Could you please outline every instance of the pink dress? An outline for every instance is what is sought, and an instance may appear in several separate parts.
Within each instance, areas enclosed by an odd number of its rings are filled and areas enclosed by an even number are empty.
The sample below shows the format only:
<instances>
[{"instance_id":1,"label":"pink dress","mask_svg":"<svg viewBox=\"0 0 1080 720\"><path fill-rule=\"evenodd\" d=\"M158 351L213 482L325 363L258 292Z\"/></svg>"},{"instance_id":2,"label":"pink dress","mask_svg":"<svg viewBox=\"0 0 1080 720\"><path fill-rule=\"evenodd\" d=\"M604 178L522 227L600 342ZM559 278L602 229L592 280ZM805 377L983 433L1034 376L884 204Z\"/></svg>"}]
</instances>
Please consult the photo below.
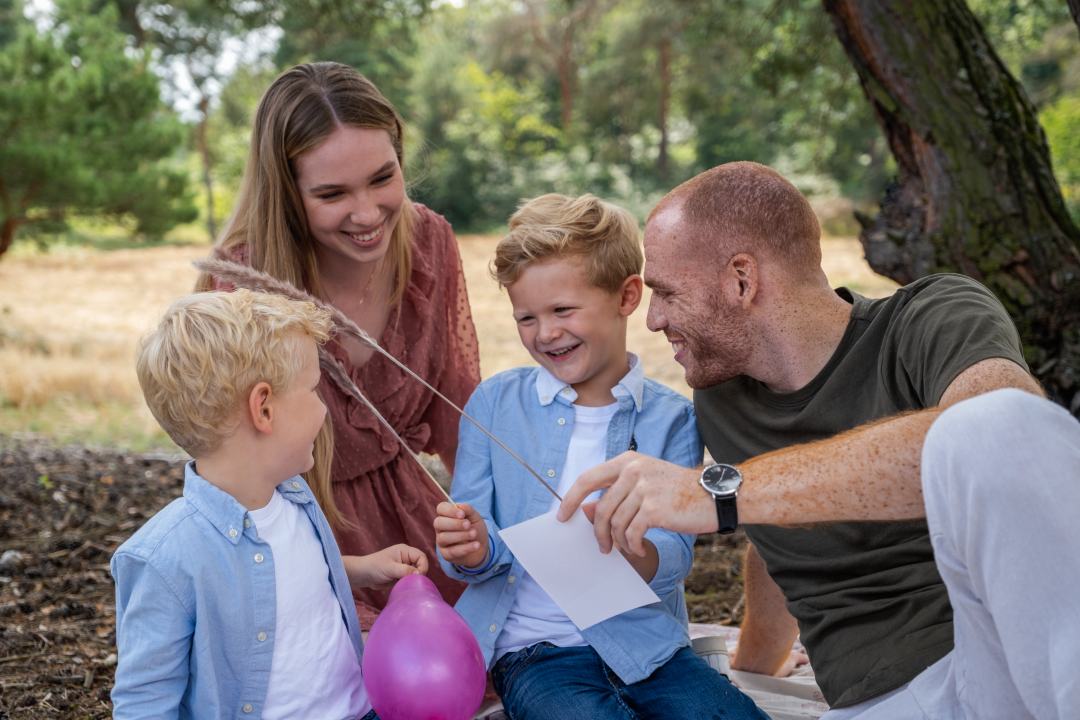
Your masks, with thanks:
<instances>
[{"instance_id":1,"label":"pink dress","mask_svg":"<svg viewBox=\"0 0 1080 720\"><path fill-rule=\"evenodd\" d=\"M341 513L355 528L335 533L343 555L367 555L400 542L423 550L429 561L428 575L451 606L462 595L466 585L446 576L438 565L433 524L437 504L444 499L424 473L368 409L342 392L325 374L319 388L333 421L335 448L332 472L334 498ZM379 344L459 406L463 407L480 381L478 346L470 310L460 256L451 227L445 219L420 204L415 204L418 215L414 237L411 279L402 302L392 314ZM332 341L327 348L343 362L355 384L414 451L437 455L457 445L459 414L431 392L377 353L362 368L353 367L344 348ZM389 591L365 589L353 592L362 627L367 631L386 603ZM230 253L240 261L246 261L246 248L239 246Z\"/></svg>"}]
</instances>

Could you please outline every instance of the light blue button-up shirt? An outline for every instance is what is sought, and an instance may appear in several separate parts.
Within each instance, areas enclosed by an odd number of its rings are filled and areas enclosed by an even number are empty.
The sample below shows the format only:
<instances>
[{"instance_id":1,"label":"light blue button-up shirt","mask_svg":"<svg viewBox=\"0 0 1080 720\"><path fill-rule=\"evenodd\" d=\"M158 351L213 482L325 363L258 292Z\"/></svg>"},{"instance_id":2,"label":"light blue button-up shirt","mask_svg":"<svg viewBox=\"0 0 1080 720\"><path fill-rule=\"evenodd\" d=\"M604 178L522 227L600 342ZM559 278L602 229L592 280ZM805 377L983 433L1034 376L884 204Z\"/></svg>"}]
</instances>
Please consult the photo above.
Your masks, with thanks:
<instances>
[{"instance_id":1,"label":"light blue button-up shirt","mask_svg":"<svg viewBox=\"0 0 1080 720\"><path fill-rule=\"evenodd\" d=\"M114 719L143 718L260 718L268 688L276 629L276 586L273 554L268 543L260 539L246 509L228 494L196 474L193 461L187 465L183 496L159 512L117 550L110 564L116 584L116 633L119 657L112 694ZM284 498L303 507L320 540L331 583L358 658L362 658L362 636L345 569L329 524L304 480L299 475L277 486Z\"/></svg>"},{"instance_id":2,"label":"light blue button-up shirt","mask_svg":"<svg viewBox=\"0 0 1080 720\"><path fill-rule=\"evenodd\" d=\"M487 663L493 658L495 641L512 607L523 567L497 535L499 530L547 513L553 496L507 452L463 418L459 431L459 443L451 494L455 501L471 504L483 517L493 540L491 568L482 573L470 576L440 557L440 563L449 576L471 583L454 608L466 619L480 643ZM643 680L689 643L683 581L692 568L694 536L653 528L645 534L658 550L659 566L650 586L661 601L624 613L582 631L582 636L626 684ZM568 451L573 426L576 392L542 368L526 367L504 372L482 383L469 400L465 411L486 427L546 479L559 477ZM628 352L630 371L612 391L620 407L608 426L606 458L610 459L628 450L633 437L639 452L691 468L701 463L704 452L691 402L666 386L644 377L639 357Z\"/></svg>"}]
</instances>

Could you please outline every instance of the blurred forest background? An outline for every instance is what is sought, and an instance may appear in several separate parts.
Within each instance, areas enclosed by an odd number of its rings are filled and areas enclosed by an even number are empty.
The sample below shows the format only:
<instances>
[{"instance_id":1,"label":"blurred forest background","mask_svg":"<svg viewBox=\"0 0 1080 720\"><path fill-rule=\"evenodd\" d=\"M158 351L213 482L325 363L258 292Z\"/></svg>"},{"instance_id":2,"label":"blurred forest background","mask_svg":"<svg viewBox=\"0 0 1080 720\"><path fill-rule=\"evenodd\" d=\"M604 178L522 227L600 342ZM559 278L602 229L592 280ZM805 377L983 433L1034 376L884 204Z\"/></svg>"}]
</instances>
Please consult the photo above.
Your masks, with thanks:
<instances>
[{"instance_id":1,"label":"blurred forest background","mask_svg":"<svg viewBox=\"0 0 1080 720\"><path fill-rule=\"evenodd\" d=\"M109 298L110 288L65 286L65 272L109 262L85 253L121 249L113 260L129 283L173 284L184 293L187 276L144 274L125 249L209 243L231 212L246 154L257 99L279 71L303 61L333 60L353 65L377 84L409 122L409 194L447 217L459 234L497 232L521 199L547 192L594 193L645 216L658 199L678 183L712 166L734 160L753 160L774 166L810 198L828 237L865 235L887 189L902 173L822 0L480 0L465 2L409 0L0 0L0 269L21 258L52 269L52 287L26 286L0 296L0 433L53 393L34 395L25 360L32 356L80 365L90 331L100 340L113 332L90 308L132 301ZM1035 106L1052 155L1053 169L1070 214L1080 218L1080 34L1062 0L967 0L989 42ZM108 376L77 381L79 402L100 405L120 397L118 417L140 403L127 378L112 392ZM1028 302L1001 272L999 294L1018 318ZM74 340L51 340L39 329L51 322L86 331ZM1057 356L1033 343L1029 363L1050 368ZM38 319L26 309L45 297L27 297L32 290L65 298L63 306L39 302ZM130 343L108 350L110 361L128 363ZM174 265L206 252L177 249ZM883 279L867 291L886 292L895 286ZM1019 250L997 264L1024 263Z\"/></svg>"},{"instance_id":2,"label":"blurred forest background","mask_svg":"<svg viewBox=\"0 0 1080 720\"><path fill-rule=\"evenodd\" d=\"M898 168L820 0L478 0L461 4L423 0L177 0L171 4L122 0L0 0L0 176L4 224L14 224L14 240L54 243L209 240L229 214L244 163L253 111L261 93L279 71L302 61L333 60L353 65L377 84L410 123L411 196L445 215L459 233L498 229L522 198L548 192L595 192L644 216L660 196L692 175L724 162L747 159L773 165L810 197L832 235L857 235L853 207L872 212ZM998 53L1036 106L1052 152L1055 173L1072 212L1080 215L1080 39L1065 3L1053 0L971 0L969 4ZM5 176L28 159L37 167L32 179Z\"/></svg>"}]
</instances>

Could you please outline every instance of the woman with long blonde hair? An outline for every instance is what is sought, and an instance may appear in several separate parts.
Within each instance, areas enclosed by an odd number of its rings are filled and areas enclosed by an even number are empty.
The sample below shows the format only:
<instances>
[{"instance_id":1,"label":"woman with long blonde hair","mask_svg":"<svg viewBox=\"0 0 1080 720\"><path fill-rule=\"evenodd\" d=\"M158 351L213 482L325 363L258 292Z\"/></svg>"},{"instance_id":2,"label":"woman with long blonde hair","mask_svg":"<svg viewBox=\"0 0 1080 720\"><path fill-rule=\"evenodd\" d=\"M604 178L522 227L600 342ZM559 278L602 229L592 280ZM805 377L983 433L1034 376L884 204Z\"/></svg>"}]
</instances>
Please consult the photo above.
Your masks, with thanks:
<instances>
[{"instance_id":1,"label":"woman with long blonde hair","mask_svg":"<svg viewBox=\"0 0 1080 720\"><path fill-rule=\"evenodd\" d=\"M262 97L256 112L250 149L235 209L215 246L215 254L242 262L308 291L338 308L398 359L462 407L479 382L478 348L459 253L451 227L444 218L408 199L404 182L403 122L392 106L373 84L349 66L324 62L296 66L278 77ZM445 576L435 561L433 522L440 494L374 415L324 376L319 389L328 409L327 420L316 442L316 464L307 479L335 530L342 555L365 555L401 542L424 551L431 561L429 575L451 605L465 586ZM353 381L415 451L438 455L452 474L457 442L458 415L428 390L369 348L350 340L338 340L327 347L344 363ZM386 602L388 592L368 589L353 591L363 629L368 629ZM223 287L207 276L199 276L197 291Z\"/></svg>"}]
</instances>

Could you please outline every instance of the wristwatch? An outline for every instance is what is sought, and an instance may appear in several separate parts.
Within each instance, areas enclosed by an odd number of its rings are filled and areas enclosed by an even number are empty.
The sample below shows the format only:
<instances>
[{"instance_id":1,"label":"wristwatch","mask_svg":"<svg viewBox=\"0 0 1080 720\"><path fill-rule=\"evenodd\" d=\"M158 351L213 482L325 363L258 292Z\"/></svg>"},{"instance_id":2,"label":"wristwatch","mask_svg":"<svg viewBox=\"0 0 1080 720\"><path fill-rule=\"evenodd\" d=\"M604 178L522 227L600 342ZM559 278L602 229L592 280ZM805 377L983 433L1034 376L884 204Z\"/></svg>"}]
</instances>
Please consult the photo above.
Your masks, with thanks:
<instances>
[{"instance_id":1,"label":"wristwatch","mask_svg":"<svg viewBox=\"0 0 1080 720\"><path fill-rule=\"evenodd\" d=\"M736 503L737 492L743 481L741 473L733 466L725 464L714 464L704 468L700 478L700 483L703 488L712 495L716 503L720 534L732 534L738 526L738 516Z\"/></svg>"}]
</instances>

